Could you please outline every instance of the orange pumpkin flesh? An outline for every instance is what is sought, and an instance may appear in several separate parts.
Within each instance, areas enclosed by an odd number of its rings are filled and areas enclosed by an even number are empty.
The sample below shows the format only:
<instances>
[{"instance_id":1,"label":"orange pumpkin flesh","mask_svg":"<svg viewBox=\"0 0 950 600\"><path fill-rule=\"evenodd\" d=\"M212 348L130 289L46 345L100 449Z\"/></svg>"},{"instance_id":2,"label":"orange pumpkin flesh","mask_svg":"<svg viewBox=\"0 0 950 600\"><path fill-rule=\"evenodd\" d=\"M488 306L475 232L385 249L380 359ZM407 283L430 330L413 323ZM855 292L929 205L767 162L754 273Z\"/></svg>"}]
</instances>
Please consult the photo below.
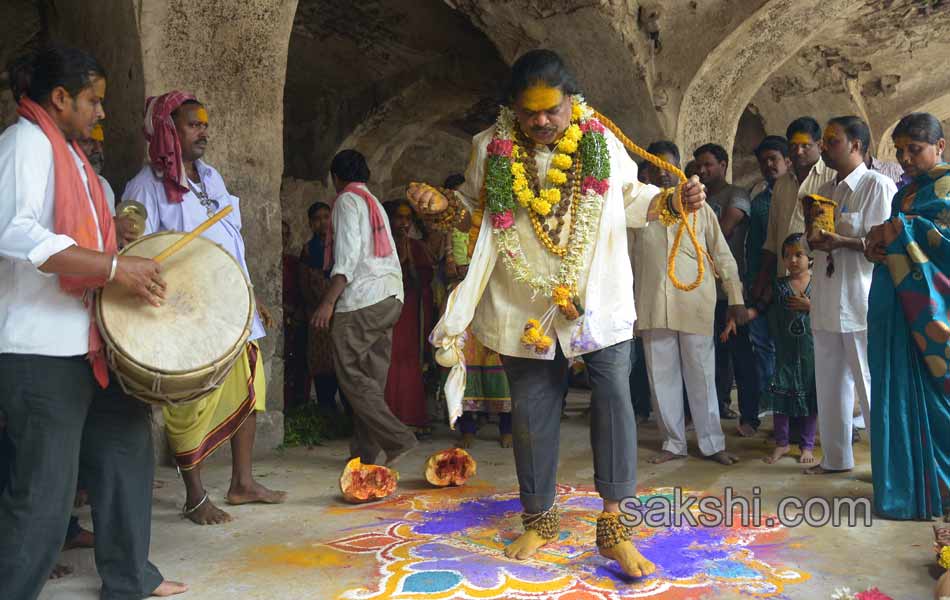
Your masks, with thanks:
<instances>
[{"instance_id":1,"label":"orange pumpkin flesh","mask_svg":"<svg viewBox=\"0 0 950 600\"><path fill-rule=\"evenodd\" d=\"M458 448L453 448L436 453L428 458L426 465L425 477L428 482L433 485L443 487L452 485L457 486L463 485L468 479L476 474L477 463L465 450Z\"/></svg>"},{"instance_id":2,"label":"orange pumpkin flesh","mask_svg":"<svg viewBox=\"0 0 950 600\"><path fill-rule=\"evenodd\" d=\"M354 503L370 502L384 498L390 495L395 491L398 480L398 473L384 466L372 465L363 465L358 456L348 462L340 478L340 488L344 498L347 502Z\"/></svg>"}]
</instances>

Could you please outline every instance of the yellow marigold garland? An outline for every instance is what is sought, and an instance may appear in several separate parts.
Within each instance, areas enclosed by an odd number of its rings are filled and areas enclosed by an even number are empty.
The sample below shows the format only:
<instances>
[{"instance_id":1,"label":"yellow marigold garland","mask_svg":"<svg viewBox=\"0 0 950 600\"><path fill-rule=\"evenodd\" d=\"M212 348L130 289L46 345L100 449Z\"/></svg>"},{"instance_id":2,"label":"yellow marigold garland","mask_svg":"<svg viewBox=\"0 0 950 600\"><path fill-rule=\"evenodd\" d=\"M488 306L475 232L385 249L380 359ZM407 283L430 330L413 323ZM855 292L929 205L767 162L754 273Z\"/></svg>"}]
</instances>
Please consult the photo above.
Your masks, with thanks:
<instances>
[{"instance_id":1,"label":"yellow marigold garland","mask_svg":"<svg viewBox=\"0 0 950 600\"><path fill-rule=\"evenodd\" d=\"M683 171L674 165L648 152L633 142L610 120L595 110L594 116L617 137L628 150L660 168L673 173L679 178L680 183L665 196L661 198L664 208L665 215L661 213L660 221L667 225L677 222L678 227L668 259L667 274L674 286L681 291L692 291L699 287L704 279L705 265L704 258L712 263L712 259L702 248L695 232L696 220L696 213L692 214L692 224L685 212L677 217L669 213L665 206L670 194L675 193L682 199L682 190L687 179ZM684 231L688 234L697 256L697 277L692 283L686 284L680 281L675 275L675 259L678 253Z\"/></svg>"},{"instance_id":2,"label":"yellow marigold garland","mask_svg":"<svg viewBox=\"0 0 950 600\"><path fill-rule=\"evenodd\" d=\"M939 566L946 570L950 571L950 546L944 546L940 551L938 561Z\"/></svg>"},{"instance_id":3,"label":"yellow marigold garland","mask_svg":"<svg viewBox=\"0 0 950 600\"><path fill-rule=\"evenodd\" d=\"M529 155L515 143L512 149L511 161L512 189L518 202L522 207L529 208L540 216L547 216L553 207L561 201L560 190L556 187L541 188L537 194L532 190L527 179L527 170L523 161ZM565 132L557 146L558 151L552 159L551 165L546 174L546 181L549 185L560 186L567 182L568 177L565 171L574 165L572 155L577 152L583 133L577 123L581 116L581 108L576 101L572 106L572 123Z\"/></svg>"}]
</instances>

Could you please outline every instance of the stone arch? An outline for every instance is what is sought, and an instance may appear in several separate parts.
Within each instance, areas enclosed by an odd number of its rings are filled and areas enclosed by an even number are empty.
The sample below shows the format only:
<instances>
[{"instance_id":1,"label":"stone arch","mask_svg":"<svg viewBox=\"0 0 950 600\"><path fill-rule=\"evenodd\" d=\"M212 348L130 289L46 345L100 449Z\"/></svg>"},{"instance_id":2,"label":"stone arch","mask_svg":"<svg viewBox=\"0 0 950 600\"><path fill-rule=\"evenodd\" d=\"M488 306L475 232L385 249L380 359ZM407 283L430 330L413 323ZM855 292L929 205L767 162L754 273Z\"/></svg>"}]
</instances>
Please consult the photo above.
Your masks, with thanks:
<instances>
[{"instance_id":1,"label":"stone arch","mask_svg":"<svg viewBox=\"0 0 950 600\"><path fill-rule=\"evenodd\" d=\"M299 245L310 235L304 217L307 207L316 200L333 201L328 171L333 154L344 148L354 148L366 155L372 175L371 188L383 199L412 175L410 169L401 170L395 178L392 170L408 149L427 144L430 132L449 132L438 137L439 143L453 143L452 156L471 134L469 113L486 102L494 109L496 91L508 70L493 42L464 15L441 0L370 0L358 5L342 0L300 0L291 39L284 101L287 118L283 141L286 160L282 210L291 227L293 245ZM427 162L427 174L436 170L429 163L442 161L436 149L414 155ZM339 22L345 14L350 25L341 28Z\"/></svg>"},{"instance_id":2,"label":"stone arch","mask_svg":"<svg viewBox=\"0 0 950 600\"><path fill-rule=\"evenodd\" d=\"M950 93L948 93L937 97L913 109L904 111L898 116L891 118L889 126L884 130L881 136L878 140L877 149L878 157L885 160L896 160L896 151L891 138L893 132L900 119L906 114L914 112L927 112L932 114L945 123L944 128L945 135L950 135L946 127L946 123L950 118Z\"/></svg>"},{"instance_id":3,"label":"stone arch","mask_svg":"<svg viewBox=\"0 0 950 600\"><path fill-rule=\"evenodd\" d=\"M363 152L372 169L372 182L382 191L404 182L393 181L393 168L405 151L421 140L441 122L455 115L461 114L473 104L473 96L465 90L451 89L423 79L410 85L377 109L374 114L362 123L340 144L339 149L352 148Z\"/></svg>"},{"instance_id":4,"label":"stone arch","mask_svg":"<svg viewBox=\"0 0 950 600\"><path fill-rule=\"evenodd\" d=\"M731 151L740 117L754 95L766 80L768 76L820 32L824 23L857 4L857 0L772 0L756 11L729 35L709 54L684 94L677 122L676 138L686 152L707 141L716 141Z\"/></svg>"}]
</instances>

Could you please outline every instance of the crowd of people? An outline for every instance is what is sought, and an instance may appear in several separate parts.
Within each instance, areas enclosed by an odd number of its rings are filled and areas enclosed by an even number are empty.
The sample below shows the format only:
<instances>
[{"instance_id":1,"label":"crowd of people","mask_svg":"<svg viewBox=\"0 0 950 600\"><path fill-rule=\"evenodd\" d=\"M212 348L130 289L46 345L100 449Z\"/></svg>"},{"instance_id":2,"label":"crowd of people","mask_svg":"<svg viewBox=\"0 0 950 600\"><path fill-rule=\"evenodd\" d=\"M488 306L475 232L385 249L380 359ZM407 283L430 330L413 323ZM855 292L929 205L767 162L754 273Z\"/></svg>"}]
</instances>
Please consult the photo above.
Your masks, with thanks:
<instances>
[{"instance_id":1,"label":"crowd of people","mask_svg":"<svg viewBox=\"0 0 950 600\"><path fill-rule=\"evenodd\" d=\"M935 255L947 244L950 215L942 127L933 115L918 112L905 117L893 131L898 162L881 161L872 154L870 128L859 116L834 117L823 125L810 116L796 118L781 135L766 135L754 150L761 180L747 189L728 181L730 155L715 141L698 146L683 169L702 183L707 197L691 221L699 245L679 244L673 260L679 280L693 281L702 267L714 274L689 291L673 283L666 272L677 229L658 219L628 230L628 255L634 275L635 331L630 353L629 394L640 425L654 413L663 439L661 450L647 460L655 464L686 458L690 423L701 455L726 466L739 459L727 450L722 420L736 420L736 435L756 437L764 417L772 416L774 445L761 459L770 465L794 454L807 475L843 473L856 467L852 446L865 430L871 438L876 512L887 517L929 519L950 512L950 424L947 307L950 286ZM439 390L426 385L426 375L439 370L425 338L453 298L447 295L466 277L486 207L475 203L461 228L432 228L416 202L394 200L385 204L402 269L405 305L393 329L392 356L383 398L394 420L414 428L418 438L447 415L425 410ZM502 447L512 445L511 376L521 369L568 384L567 363L553 363L553 372L496 351L505 345L496 338L487 347L469 326L458 337L466 374L459 446L469 447L486 414L497 415ZM411 186L409 195L479 197L482 172L470 170L466 175L452 175L439 189ZM672 171L643 160L639 165L638 181L663 190L678 184ZM825 229L810 221L803 197L833 206L833 226ZM647 151L677 168L683 163L679 148L669 140L650 143ZM531 422L533 433L555 427L541 419ZM523 496L538 515L549 508ZM946 544L949 530L937 527L938 542Z\"/></svg>"},{"instance_id":2,"label":"crowd of people","mask_svg":"<svg viewBox=\"0 0 950 600\"><path fill-rule=\"evenodd\" d=\"M728 450L722 421L735 419L738 436L753 437L770 414L775 445L762 459L772 465L798 448L805 475L841 474L856 467L852 445L860 428L870 434L875 510L884 517L928 520L950 510L950 174L941 122L928 113L909 113L893 130L898 164L872 157L869 126L859 117L797 118L779 135L767 135L754 150L762 180L749 190L728 181L730 153L713 140L694 149L682 183L673 175L684 159L673 141L654 141L638 166L611 124L583 101L578 83L556 53L537 49L515 61L497 124L476 136L467 172L450 176L439 186L412 182L404 197L383 203L370 191L371 171L363 154L341 150L329 165L335 196L314 201L306 215L312 236L300 250L283 247L287 408L315 403L327 416L352 415L351 458L392 467L444 421L459 427L459 446L470 447L484 422L496 420L501 447L513 447L526 531L504 550L511 559L527 559L559 534L556 482L561 417L573 363L587 369L595 487L603 499L596 539L600 552L636 578L656 569L633 545L632 532L619 517L619 501L636 493L637 427L654 415L664 442L650 463L686 459L690 421L701 456L727 467L740 459ZM219 173L204 160L210 115L197 97L176 90L147 100L143 125L149 160L120 196L146 205L148 217L141 232L115 213L112 189L96 170L102 161L106 71L82 50L53 46L13 65L9 76L22 118L0 137L0 248L0 349L0 577L14 598L36 598L63 545L94 545L105 599L179 594L187 587L165 579L148 560L153 465L148 411L111 382L88 299L91 291L113 281L152 306L164 303L166 288L158 263L117 253L142 233L191 230L224 207L233 212L205 233L248 273L239 206ZM258 342L273 324L259 301L248 342L224 382L193 404L163 408L165 428L185 485L182 516L202 526L232 519L212 502L201 481L201 463L225 441L232 445L232 477L226 503L284 503L287 494L265 488L251 474L256 411L264 409L264 375ZM69 520L77 496L93 504L95 537ZM938 543L950 544L950 528L938 528ZM811 213L801 199L833 209Z\"/></svg>"}]
</instances>

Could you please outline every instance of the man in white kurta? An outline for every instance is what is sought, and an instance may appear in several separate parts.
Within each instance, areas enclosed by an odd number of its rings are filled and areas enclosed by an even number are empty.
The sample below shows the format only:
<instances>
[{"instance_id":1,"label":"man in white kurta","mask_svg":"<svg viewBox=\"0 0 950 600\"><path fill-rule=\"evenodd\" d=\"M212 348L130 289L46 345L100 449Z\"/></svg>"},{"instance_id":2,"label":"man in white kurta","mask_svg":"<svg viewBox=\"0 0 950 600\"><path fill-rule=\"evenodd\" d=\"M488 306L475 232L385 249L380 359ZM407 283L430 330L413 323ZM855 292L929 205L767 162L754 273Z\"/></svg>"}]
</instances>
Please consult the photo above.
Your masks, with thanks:
<instances>
[{"instance_id":1,"label":"man in white kurta","mask_svg":"<svg viewBox=\"0 0 950 600\"><path fill-rule=\"evenodd\" d=\"M822 462L805 473L820 473L851 470L854 466L852 443L852 419L855 396L860 404L866 423L870 424L870 376L867 359L867 312L873 265L863 256L863 239L871 228L887 219L896 187L891 178L866 168L864 161L869 133L863 142L861 133L868 127L855 117L844 117L830 122L823 139L825 162L836 170L837 178L819 189L819 194L835 201L835 232L816 233L809 244L815 250L811 302L811 324L814 336L819 431L823 453ZM846 126L853 130L850 138Z\"/></svg>"},{"instance_id":2,"label":"man in white kurta","mask_svg":"<svg viewBox=\"0 0 950 600\"><path fill-rule=\"evenodd\" d=\"M636 494L636 424L629 393L630 342L636 317L625 227L642 227L657 211L659 189L638 182L637 168L615 135L605 132L609 162L609 182L576 285L576 296L584 311L581 317L569 321L558 311L548 331L553 343L543 355L521 344L525 323L546 313L552 300L537 293L500 263L495 230L486 215L466 278L449 297L446 312L430 337L443 358L448 354L458 361L461 337L469 324L482 344L500 353L511 388L514 446L526 532L505 549L508 556L524 560L558 535L555 494L561 403L565 389L569 357L584 356L592 384L591 421L595 485L604 500L604 511L598 519L598 545L602 554L617 561L627 574L636 577L650 574L656 568L638 553L630 541L631 532L619 522L619 500ZM544 177L555 158L554 148L571 122L572 98L578 86L557 55L544 49L527 53L514 63L508 96L517 122L510 125L532 145L537 173ZM556 276L562 261L538 241L526 209L514 209L513 224L533 276ZM501 130L502 120L473 139L473 154L459 195L469 208L481 207L489 145ZM456 361L446 387L451 419L458 417L464 385L464 366ZM411 186L408 197L425 214L440 206L431 195ZM684 205L690 210L700 207L705 197L697 180L684 187ZM570 231L572 213L568 210L561 227Z\"/></svg>"}]
</instances>

